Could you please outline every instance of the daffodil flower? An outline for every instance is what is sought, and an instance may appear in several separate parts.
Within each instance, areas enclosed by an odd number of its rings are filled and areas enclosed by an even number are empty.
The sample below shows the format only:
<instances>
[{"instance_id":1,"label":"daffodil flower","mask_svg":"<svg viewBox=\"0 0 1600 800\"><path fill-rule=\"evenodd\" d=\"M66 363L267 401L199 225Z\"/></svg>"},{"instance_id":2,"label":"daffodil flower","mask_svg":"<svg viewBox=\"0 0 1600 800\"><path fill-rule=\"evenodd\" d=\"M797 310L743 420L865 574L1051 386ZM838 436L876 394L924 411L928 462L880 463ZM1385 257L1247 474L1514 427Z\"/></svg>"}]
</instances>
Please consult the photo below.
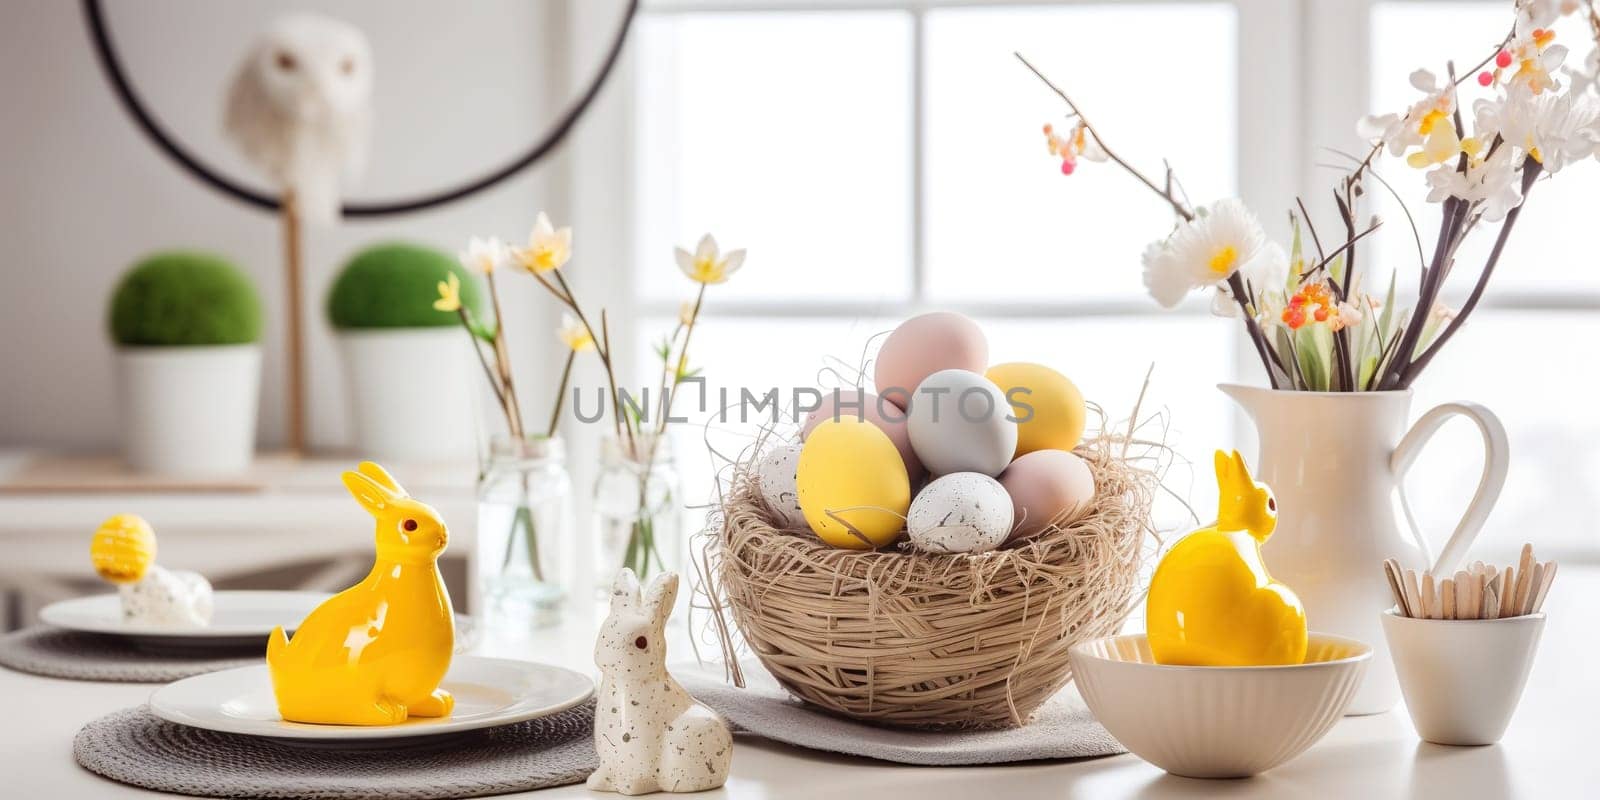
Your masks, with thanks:
<instances>
[{"instance_id":1,"label":"daffodil flower","mask_svg":"<svg viewBox=\"0 0 1600 800\"><path fill-rule=\"evenodd\" d=\"M442 312L454 313L459 311L461 307L460 292L460 280L454 272L449 272L445 281L441 281L436 285L440 297L432 303L433 308Z\"/></svg>"},{"instance_id":2,"label":"daffodil flower","mask_svg":"<svg viewBox=\"0 0 1600 800\"><path fill-rule=\"evenodd\" d=\"M594 349L595 342L587 327L569 313L564 313L562 319L562 324L557 330L557 337L573 352L582 352Z\"/></svg>"},{"instance_id":3,"label":"daffodil flower","mask_svg":"<svg viewBox=\"0 0 1600 800\"><path fill-rule=\"evenodd\" d=\"M676 260L681 270L692 280L702 284L711 285L723 283L742 266L747 252L743 249L732 250L725 255L721 254L717 243L712 235L708 233L701 238L693 254L680 247L675 249Z\"/></svg>"},{"instance_id":4,"label":"daffodil flower","mask_svg":"<svg viewBox=\"0 0 1600 800\"><path fill-rule=\"evenodd\" d=\"M568 225L556 230L546 213L541 211L537 217L526 247L512 249L512 255L520 266L531 273L542 274L561 268L571 259L572 228Z\"/></svg>"},{"instance_id":5,"label":"daffodil flower","mask_svg":"<svg viewBox=\"0 0 1600 800\"><path fill-rule=\"evenodd\" d=\"M492 237L487 238L471 237L468 243L467 249L458 255L458 260L464 267L487 275L493 273L495 269L505 261L506 249L504 245L498 238Z\"/></svg>"},{"instance_id":6,"label":"daffodil flower","mask_svg":"<svg viewBox=\"0 0 1600 800\"><path fill-rule=\"evenodd\" d=\"M1238 199L1225 199L1212 204L1192 221L1183 224L1167 239L1154 242L1146 248L1142 258L1144 284L1159 304L1168 308L1176 307L1190 290L1225 282L1242 268L1255 269L1257 259L1262 257L1283 258L1281 249L1268 250L1265 235L1257 218Z\"/></svg>"}]
</instances>

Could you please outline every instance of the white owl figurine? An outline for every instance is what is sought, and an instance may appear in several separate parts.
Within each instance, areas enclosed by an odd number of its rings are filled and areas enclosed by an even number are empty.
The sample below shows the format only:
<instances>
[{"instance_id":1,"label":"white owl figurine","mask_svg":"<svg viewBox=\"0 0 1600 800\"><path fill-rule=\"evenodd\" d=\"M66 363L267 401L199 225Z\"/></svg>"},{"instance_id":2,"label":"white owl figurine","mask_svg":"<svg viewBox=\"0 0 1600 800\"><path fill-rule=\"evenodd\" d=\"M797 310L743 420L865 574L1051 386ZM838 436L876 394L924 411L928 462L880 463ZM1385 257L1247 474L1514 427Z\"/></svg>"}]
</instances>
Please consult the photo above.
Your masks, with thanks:
<instances>
[{"instance_id":1,"label":"white owl figurine","mask_svg":"<svg viewBox=\"0 0 1600 800\"><path fill-rule=\"evenodd\" d=\"M303 13L280 18L258 37L239 68L229 91L223 129L250 162L264 171L280 190L293 193L302 216L311 222L330 223L339 217L342 180L358 176L365 163L370 130L373 68L370 42L358 28L339 20Z\"/></svg>"}]
</instances>

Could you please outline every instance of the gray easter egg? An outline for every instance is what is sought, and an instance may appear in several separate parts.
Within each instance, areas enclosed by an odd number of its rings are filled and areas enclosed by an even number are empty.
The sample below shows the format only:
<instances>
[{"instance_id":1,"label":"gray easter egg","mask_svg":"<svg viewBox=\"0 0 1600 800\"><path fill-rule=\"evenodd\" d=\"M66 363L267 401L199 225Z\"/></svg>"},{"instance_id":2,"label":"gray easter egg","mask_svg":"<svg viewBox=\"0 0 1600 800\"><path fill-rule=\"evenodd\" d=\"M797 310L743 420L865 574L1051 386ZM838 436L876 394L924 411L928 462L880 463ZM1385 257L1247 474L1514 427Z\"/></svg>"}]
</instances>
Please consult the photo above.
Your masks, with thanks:
<instances>
[{"instance_id":1,"label":"gray easter egg","mask_svg":"<svg viewBox=\"0 0 1600 800\"><path fill-rule=\"evenodd\" d=\"M992 477L1001 473L1011 461L1017 444L1018 428L1011 416L1012 408L999 388L984 376L963 369L949 369L933 373L919 385L911 400L907 423L911 444L924 466L936 476L960 472L975 472Z\"/></svg>"},{"instance_id":2,"label":"gray easter egg","mask_svg":"<svg viewBox=\"0 0 1600 800\"><path fill-rule=\"evenodd\" d=\"M999 482L989 476L973 472L958 472L941 477L928 484L915 498L908 513L907 526L909 536L914 545L922 550L939 553L976 553L993 549L1005 541L1012 527L1013 509L1011 498Z\"/></svg>"},{"instance_id":3,"label":"gray easter egg","mask_svg":"<svg viewBox=\"0 0 1600 800\"><path fill-rule=\"evenodd\" d=\"M806 528L807 524L798 502L797 479L797 467L802 445L795 443L780 446L763 455L756 466L755 479L763 500L776 516L772 521L778 527L787 529Z\"/></svg>"}]
</instances>

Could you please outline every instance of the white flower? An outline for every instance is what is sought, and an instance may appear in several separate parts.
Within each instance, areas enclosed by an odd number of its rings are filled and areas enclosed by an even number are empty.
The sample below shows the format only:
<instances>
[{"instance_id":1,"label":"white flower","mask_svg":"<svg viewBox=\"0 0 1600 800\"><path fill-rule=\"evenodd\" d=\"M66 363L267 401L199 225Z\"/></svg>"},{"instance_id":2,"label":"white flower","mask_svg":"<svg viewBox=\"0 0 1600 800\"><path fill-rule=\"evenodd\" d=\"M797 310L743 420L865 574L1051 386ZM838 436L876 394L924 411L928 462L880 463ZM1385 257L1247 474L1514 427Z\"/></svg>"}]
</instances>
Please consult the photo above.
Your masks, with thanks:
<instances>
[{"instance_id":1,"label":"white flower","mask_svg":"<svg viewBox=\"0 0 1600 800\"><path fill-rule=\"evenodd\" d=\"M1288 304L1288 300L1286 291L1276 288L1262 292L1257 303L1257 322L1263 330L1269 330L1275 327L1287 327L1283 320L1283 313Z\"/></svg>"},{"instance_id":2,"label":"white flower","mask_svg":"<svg viewBox=\"0 0 1600 800\"><path fill-rule=\"evenodd\" d=\"M1519 13L1516 24L1513 39L1507 49L1511 57L1508 69L1514 70L1507 81L1508 90L1521 89L1537 96L1547 90L1559 89L1560 85L1552 73L1558 69L1569 51L1564 45L1552 44L1556 33L1525 13Z\"/></svg>"},{"instance_id":3,"label":"white flower","mask_svg":"<svg viewBox=\"0 0 1600 800\"><path fill-rule=\"evenodd\" d=\"M1428 202L1440 202L1451 196L1473 203L1481 203L1483 219L1491 222L1500 220L1521 202L1519 165L1513 160L1509 148L1503 148L1486 160L1470 164L1467 172L1460 172L1452 165L1442 165L1429 172L1426 177L1430 188Z\"/></svg>"},{"instance_id":4,"label":"white flower","mask_svg":"<svg viewBox=\"0 0 1600 800\"><path fill-rule=\"evenodd\" d=\"M1288 256L1279 244L1268 241L1258 256L1240 268L1248 288L1254 291L1256 297L1251 301L1259 308L1263 295L1270 295L1285 285L1288 273ZM1216 286L1211 309L1213 315L1228 318L1238 318L1240 310L1237 302L1233 299L1231 288L1224 282Z\"/></svg>"},{"instance_id":5,"label":"white flower","mask_svg":"<svg viewBox=\"0 0 1600 800\"><path fill-rule=\"evenodd\" d=\"M593 349L595 345L594 340L587 327L570 313L563 313L562 322L557 331L558 339L574 352L581 352Z\"/></svg>"},{"instance_id":6,"label":"white flower","mask_svg":"<svg viewBox=\"0 0 1600 800\"><path fill-rule=\"evenodd\" d=\"M1225 281L1236 272L1251 265L1265 250L1266 238L1259 222L1240 200L1230 198L1213 203L1192 221L1182 225L1164 241L1156 241L1147 247L1142 257L1144 283L1153 298L1163 307L1174 308L1190 290Z\"/></svg>"},{"instance_id":7,"label":"white flower","mask_svg":"<svg viewBox=\"0 0 1600 800\"><path fill-rule=\"evenodd\" d=\"M1506 142L1540 162L1546 172L1554 173L1571 163L1595 154L1600 146L1600 100L1588 95L1560 94L1549 92L1536 95L1525 92L1513 92L1497 107L1480 103L1478 109L1480 117L1493 125Z\"/></svg>"},{"instance_id":8,"label":"white flower","mask_svg":"<svg viewBox=\"0 0 1600 800\"><path fill-rule=\"evenodd\" d=\"M504 244L496 237L483 238L471 237L466 250L459 253L457 258L463 267L489 275L498 267L505 263L507 256L507 250Z\"/></svg>"},{"instance_id":9,"label":"white flower","mask_svg":"<svg viewBox=\"0 0 1600 800\"><path fill-rule=\"evenodd\" d=\"M1600 90L1600 45L1591 50L1584 62L1583 66L1578 68L1564 67L1563 72L1569 77L1569 91L1575 94L1582 94L1595 93Z\"/></svg>"},{"instance_id":10,"label":"white flower","mask_svg":"<svg viewBox=\"0 0 1600 800\"><path fill-rule=\"evenodd\" d=\"M724 282L742 266L746 253L745 249L735 249L722 256L713 236L709 233L702 236L693 255L681 247L675 249L676 260L681 269L690 279L702 284L719 284Z\"/></svg>"},{"instance_id":11,"label":"white flower","mask_svg":"<svg viewBox=\"0 0 1600 800\"><path fill-rule=\"evenodd\" d=\"M529 236L527 247L513 249L512 254L524 269L535 274L542 274L564 266L571 258L572 229L569 225L556 230L545 212L540 211Z\"/></svg>"},{"instance_id":12,"label":"white flower","mask_svg":"<svg viewBox=\"0 0 1600 800\"><path fill-rule=\"evenodd\" d=\"M1517 0L1516 4L1520 19L1526 19L1530 25L1537 27L1547 27L1554 23L1558 17L1571 14L1581 6L1580 0Z\"/></svg>"},{"instance_id":13,"label":"white flower","mask_svg":"<svg viewBox=\"0 0 1600 800\"><path fill-rule=\"evenodd\" d=\"M1412 147L1423 145L1430 137L1448 134L1455 136L1449 120L1456 103L1453 83L1445 82L1441 83L1433 73L1423 68L1412 72L1409 79L1414 88L1425 93L1424 97L1412 105L1404 115L1390 114L1370 116L1358 121L1356 132L1365 139L1378 141L1386 145L1392 155L1399 156Z\"/></svg>"}]
</instances>

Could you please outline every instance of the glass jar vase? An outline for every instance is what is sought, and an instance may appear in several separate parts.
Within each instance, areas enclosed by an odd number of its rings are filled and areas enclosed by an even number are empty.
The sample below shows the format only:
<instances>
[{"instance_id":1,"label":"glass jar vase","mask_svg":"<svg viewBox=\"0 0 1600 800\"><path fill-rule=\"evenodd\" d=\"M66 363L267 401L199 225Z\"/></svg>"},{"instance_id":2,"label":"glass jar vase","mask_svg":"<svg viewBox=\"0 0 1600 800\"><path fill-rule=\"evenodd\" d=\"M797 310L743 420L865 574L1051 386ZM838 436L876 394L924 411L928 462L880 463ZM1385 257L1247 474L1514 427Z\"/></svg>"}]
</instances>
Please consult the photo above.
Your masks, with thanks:
<instances>
[{"instance_id":1,"label":"glass jar vase","mask_svg":"<svg viewBox=\"0 0 1600 800\"><path fill-rule=\"evenodd\" d=\"M645 436L628 442L609 437L602 442L601 469L595 484L593 503L596 585L602 595L609 591L618 569L630 567L643 580L663 570L677 570L682 562L682 520L678 499L681 489L670 438Z\"/></svg>"},{"instance_id":2,"label":"glass jar vase","mask_svg":"<svg viewBox=\"0 0 1600 800\"><path fill-rule=\"evenodd\" d=\"M477 544L473 574L473 609L484 629L513 633L557 624L566 598L570 569L563 547L573 527L571 481L565 463L565 447L560 437L533 436L520 439L498 434L491 441L479 482Z\"/></svg>"}]
</instances>

